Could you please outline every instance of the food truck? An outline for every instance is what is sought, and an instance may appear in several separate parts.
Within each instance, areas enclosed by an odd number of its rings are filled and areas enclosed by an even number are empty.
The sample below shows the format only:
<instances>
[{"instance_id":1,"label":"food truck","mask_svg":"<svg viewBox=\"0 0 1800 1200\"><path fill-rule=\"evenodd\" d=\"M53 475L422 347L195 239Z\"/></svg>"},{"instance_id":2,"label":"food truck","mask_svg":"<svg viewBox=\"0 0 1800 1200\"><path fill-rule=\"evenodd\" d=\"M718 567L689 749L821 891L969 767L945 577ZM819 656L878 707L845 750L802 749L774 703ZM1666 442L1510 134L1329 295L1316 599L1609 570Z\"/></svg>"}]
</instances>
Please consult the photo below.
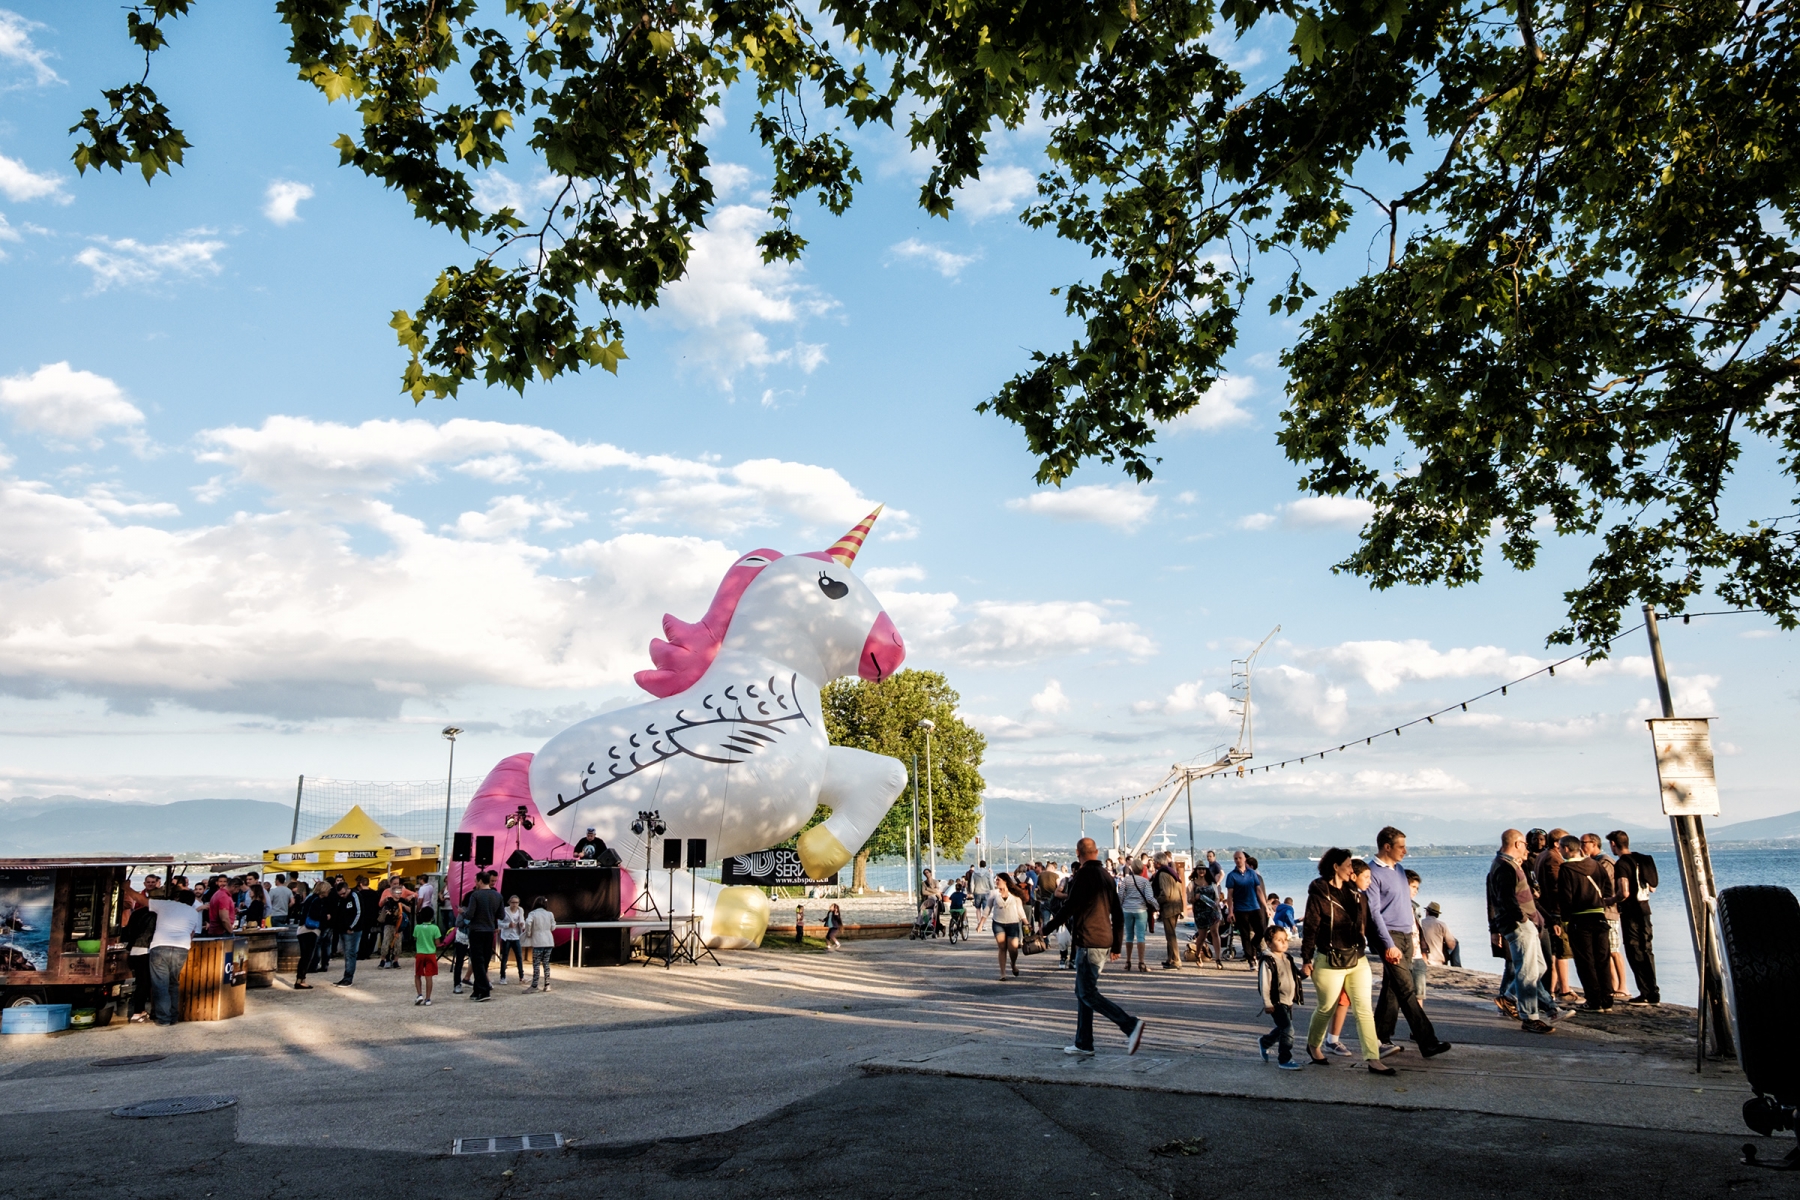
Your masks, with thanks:
<instances>
[{"instance_id":1,"label":"food truck","mask_svg":"<svg viewBox=\"0 0 1800 1200\"><path fill-rule=\"evenodd\" d=\"M69 858L0 859L0 1007L40 1004L70 1004L77 1014L93 1013L93 1025L105 1025L122 1012L135 986L123 939L125 889L133 866L172 862L166 858Z\"/></svg>"}]
</instances>

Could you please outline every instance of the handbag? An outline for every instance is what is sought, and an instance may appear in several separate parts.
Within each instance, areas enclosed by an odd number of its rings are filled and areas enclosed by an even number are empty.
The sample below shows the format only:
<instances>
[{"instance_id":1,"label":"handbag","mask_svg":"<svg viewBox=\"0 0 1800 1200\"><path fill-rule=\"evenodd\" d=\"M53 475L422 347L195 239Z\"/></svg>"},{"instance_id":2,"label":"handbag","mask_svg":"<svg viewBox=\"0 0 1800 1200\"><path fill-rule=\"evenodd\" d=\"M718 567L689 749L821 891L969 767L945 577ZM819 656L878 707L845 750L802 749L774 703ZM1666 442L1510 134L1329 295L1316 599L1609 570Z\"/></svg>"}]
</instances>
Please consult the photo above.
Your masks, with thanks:
<instances>
[{"instance_id":1,"label":"handbag","mask_svg":"<svg viewBox=\"0 0 1800 1200\"><path fill-rule=\"evenodd\" d=\"M1047 948L1047 941L1041 933L1035 932L1028 932L1021 938L1021 953L1028 955L1033 955L1045 952Z\"/></svg>"},{"instance_id":2,"label":"handbag","mask_svg":"<svg viewBox=\"0 0 1800 1200\"><path fill-rule=\"evenodd\" d=\"M1343 970L1353 968L1364 957L1362 946L1345 947L1327 946L1324 950L1328 967L1335 970ZM1326 888L1326 897L1335 910L1342 911L1343 907L1336 898L1330 894L1331 889ZM1328 927L1328 935L1331 927L1336 925L1334 920Z\"/></svg>"}]
</instances>

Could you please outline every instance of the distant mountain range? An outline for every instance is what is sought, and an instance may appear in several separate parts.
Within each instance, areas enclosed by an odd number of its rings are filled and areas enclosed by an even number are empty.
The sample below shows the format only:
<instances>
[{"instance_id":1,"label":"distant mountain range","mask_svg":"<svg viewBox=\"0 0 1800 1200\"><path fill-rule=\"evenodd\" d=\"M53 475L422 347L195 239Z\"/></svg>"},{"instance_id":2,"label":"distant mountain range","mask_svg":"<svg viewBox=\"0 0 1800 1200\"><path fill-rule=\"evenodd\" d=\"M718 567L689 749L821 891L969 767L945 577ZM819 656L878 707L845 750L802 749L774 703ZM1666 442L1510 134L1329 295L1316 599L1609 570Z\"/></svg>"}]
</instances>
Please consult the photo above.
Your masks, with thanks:
<instances>
[{"instance_id":1,"label":"distant mountain range","mask_svg":"<svg viewBox=\"0 0 1800 1200\"><path fill-rule=\"evenodd\" d=\"M289 843L293 808L279 803L247 799L203 799L157 804L53 796L0 801L0 858L89 854L225 854L252 858L269 848ZM1376 829L1366 818L1298 816L1267 819L1238 832L1211 828L1210 815L1196 804L1194 840L1200 848L1295 848L1320 845L1371 846ZM1021 856L1027 847L1068 851L1082 831L1079 805L993 799L987 805L990 858ZM1497 823L1407 814L1393 814L1383 820L1405 830L1413 846L1485 846L1497 843ZM1637 845L1667 844L1670 839L1667 823L1639 824L1596 813L1510 822L1518 828L1559 825L1579 833L1625 829ZM1792 840L1800 843L1799 812L1709 827L1711 844ZM1185 807L1177 805L1166 824L1177 848L1186 848L1188 837ZM1110 816L1090 813L1085 828L1104 846L1110 842ZM1134 841L1143 829L1134 823L1126 832Z\"/></svg>"},{"instance_id":2,"label":"distant mountain range","mask_svg":"<svg viewBox=\"0 0 1800 1200\"><path fill-rule=\"evenodd\" d=\"M164 804L134 803L61 796L0 801L0 857L32 857L76 855L230 854L247 858L259 856L263 850L289 844L294 808L284 804L248 799L197 799Z\"/></svg>"}]
</instances>

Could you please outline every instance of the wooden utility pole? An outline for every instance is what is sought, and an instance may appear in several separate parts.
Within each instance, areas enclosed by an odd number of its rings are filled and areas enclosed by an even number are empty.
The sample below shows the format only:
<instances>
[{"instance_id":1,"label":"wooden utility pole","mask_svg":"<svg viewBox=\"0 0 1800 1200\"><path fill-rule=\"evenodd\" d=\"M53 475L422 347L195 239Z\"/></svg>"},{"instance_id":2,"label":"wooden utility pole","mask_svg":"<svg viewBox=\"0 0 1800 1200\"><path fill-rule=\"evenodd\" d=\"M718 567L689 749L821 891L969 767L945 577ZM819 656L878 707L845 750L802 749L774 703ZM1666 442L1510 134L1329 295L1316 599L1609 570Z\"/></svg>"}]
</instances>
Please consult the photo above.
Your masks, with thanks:
<instances>
[{"instance_id":1,"label":"wooden utility pole","mask_svg":"<svg viewBox=\"0 0 1800 1200\"><path fill-rule=\"evenodd\" d=\"M1704 1043L1706 1027L1710 1025L1712 1036L1711 1053L1724 1057L1735 1053L1723 996L1722 981L1710 927L1710 913L1717 894L1702 817L1674 815L1670 819L1703 998L1700 1037ZM1676 717L1659 632L1657 615L1652 605L1644 605L1643 611L1663 717Z\"/></svg>"}]
</instances>

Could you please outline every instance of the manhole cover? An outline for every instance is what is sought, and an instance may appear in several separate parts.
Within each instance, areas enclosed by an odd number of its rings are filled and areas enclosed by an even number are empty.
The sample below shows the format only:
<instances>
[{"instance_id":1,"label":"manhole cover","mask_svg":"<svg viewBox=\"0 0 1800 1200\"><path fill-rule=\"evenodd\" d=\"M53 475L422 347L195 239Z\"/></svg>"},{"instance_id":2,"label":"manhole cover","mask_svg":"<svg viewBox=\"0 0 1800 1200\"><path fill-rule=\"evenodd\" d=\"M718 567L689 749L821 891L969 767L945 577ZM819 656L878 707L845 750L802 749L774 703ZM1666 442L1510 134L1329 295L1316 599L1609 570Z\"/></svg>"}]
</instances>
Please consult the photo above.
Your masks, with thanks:
<instances>
[{"instance_id":1,"label":"manhole cover","mask_svg":"<svg viewBox=\"0 0 1800 1200\"><path fill-rule=\"evenodd\" d=\"M145 1118L184 1115L212 1111L237 1105L238 1097L230 1095L202 1095L154 1100L126 1106L113 1110L113 1115L126 1118Z\"/></svg>"},{"instance_id":2,"label":"manhole cover","mask_svg":"<svg viewBox=\"0 0 1800 1200\"><path fill-rule=\"evenodd\" d=\"M563 1136L559 1132L495 1137L470 1137L454 1139L453 1154L461 1155L503 1153L532 1150L553 1150L563 1147Z\"/></svg>"},{"instance_id":3,"label":"manhole cover","mask_svg":"<svg viewBox=\"0 0 1800 1200\"><path fill-rule=\"evenodd\" d=\"M139 1065L163 1060L166 1056L158 1054L145 1054L110 1058L92 1061L91 1065L98 1068L107 1068Z\"/></svg>"}]
</instances>

